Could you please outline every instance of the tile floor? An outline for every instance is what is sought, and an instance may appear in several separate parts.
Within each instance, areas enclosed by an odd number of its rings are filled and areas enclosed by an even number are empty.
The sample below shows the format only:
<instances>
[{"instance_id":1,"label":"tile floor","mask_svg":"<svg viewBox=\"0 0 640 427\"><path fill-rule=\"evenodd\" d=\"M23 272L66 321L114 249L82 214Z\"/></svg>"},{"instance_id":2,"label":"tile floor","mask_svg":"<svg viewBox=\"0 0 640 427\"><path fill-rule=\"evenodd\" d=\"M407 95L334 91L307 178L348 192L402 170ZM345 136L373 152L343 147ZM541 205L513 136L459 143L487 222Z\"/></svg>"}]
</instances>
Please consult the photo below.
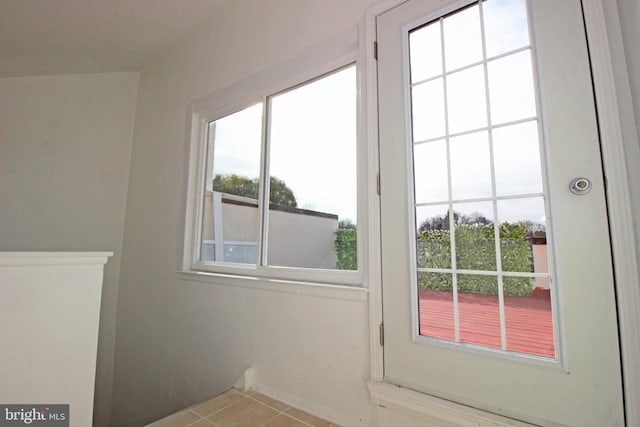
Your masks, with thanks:
<instances>
[{"instance_id":1,"label":"tile floor","mask_svg":"<svg viewBox=\"0 0 640 427\"><path fill-rule=\"evenodd\" d=\"M340 427L332 423L268 397L254 392L243 392L232 389L209 400L188 408L148 425L147 427L274 427Z\"/></svg>"}]
</instances>

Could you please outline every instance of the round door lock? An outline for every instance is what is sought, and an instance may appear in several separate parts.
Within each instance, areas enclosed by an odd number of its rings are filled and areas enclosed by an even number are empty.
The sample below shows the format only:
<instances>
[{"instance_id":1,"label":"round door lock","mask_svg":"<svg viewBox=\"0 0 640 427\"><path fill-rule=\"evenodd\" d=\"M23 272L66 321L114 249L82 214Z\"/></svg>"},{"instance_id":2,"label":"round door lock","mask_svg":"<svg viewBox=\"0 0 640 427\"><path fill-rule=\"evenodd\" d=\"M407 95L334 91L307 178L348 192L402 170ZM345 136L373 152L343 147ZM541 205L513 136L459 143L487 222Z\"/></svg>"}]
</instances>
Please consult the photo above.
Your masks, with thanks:
<instances>
[{"instance_id":1,"label":"round door lock","mask_svg":"<svg viewBox=\"0 0 640 427\"><path fill-rule=\"evenodd\" d=\"M589 179L583 177L579 177L572 180L569 187L572 193L578 195L582 195L586 194L590 191L592 187L591 183Z\"/></svg>"}]
</instances>

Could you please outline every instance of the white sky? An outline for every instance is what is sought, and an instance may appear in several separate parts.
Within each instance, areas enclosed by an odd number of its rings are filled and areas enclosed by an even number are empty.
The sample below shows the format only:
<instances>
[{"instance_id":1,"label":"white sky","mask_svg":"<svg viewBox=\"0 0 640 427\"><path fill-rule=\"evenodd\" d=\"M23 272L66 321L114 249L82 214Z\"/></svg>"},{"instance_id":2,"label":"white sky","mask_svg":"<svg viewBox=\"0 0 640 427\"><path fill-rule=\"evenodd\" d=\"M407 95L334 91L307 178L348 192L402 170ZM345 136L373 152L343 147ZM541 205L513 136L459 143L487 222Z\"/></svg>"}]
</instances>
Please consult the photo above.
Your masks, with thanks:
<instances>
[{"instance_id":1,"label":"white sky","mask_svg":"<svg viewBox=\"0 0 640 427\"><path fill-rule=\"evenodd\" d=\"M271 175L282 179L294 190L298 203L298 207L336 214L342 219L349 219L357 223L356 210L357 185L356 154L356 82L355 67L353 66L325 78L273 98L272 102L270 162Z\"/></svg>"},{"instance_id":2,"label":"white sky","mask_svg":"<svg viewBox=\"0 0 640 427\"><path fill-rule=\"evenodd\" d=\"M349 219L357 223L356 208L356 82L355 67L353 66L306 85L272 97L270 132L270 174L284 181L293 191L299 207L339 215L339 219ZM216 121L214 174L236 174L256 179L260 172L260 158L262 103Z\"/></svg>"}]
</instances>

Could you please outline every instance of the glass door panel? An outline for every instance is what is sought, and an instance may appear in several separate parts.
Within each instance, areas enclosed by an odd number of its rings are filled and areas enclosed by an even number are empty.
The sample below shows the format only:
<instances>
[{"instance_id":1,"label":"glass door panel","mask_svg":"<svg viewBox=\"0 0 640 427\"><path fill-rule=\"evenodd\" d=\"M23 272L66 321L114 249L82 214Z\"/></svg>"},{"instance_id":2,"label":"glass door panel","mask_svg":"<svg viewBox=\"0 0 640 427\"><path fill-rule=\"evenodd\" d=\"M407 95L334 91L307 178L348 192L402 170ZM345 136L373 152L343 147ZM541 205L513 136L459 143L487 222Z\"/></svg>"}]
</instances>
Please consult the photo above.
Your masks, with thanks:
<instances>
[{"instance_id":1,"label":"glass door panel","mask_svg":"<svg viewBox=\"0 0 640 427\"><path fill-rule=\"evenodd\" d=\"M420 335L552 358L556 357L550 285L549 256L546 245L533 245L534 235L546 241L545 200L541 170L541 146L532 61L532 47L528 39L529 29L523 2L487 1L458 10L410 31L408 41L411 76L413 151L413 180L417 234L416 244ZM432 315L435 306L442 307L445 300L453 321L442 322ZM535 313L530 323L522 319L521 311ZM540 345L522 345L521 340L545 342ZM532 274L537 276L514 276L506 273ZM454 329L443 333L444 323ZM422 142L426 139L441 136L445 138ZM432 210L443 202L438 213Z\"/></svg>"}]
</instances>

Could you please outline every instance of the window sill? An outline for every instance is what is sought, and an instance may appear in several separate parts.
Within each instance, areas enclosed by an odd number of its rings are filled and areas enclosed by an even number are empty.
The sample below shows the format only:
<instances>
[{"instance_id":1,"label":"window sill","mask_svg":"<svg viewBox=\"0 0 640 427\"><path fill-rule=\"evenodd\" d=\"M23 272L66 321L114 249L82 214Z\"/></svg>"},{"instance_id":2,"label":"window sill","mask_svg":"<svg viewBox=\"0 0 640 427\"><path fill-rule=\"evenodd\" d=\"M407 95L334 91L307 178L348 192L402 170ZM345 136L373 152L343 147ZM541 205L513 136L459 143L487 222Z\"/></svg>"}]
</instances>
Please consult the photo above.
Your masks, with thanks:
<instances>
[{"instance_id":1,"label":"window sill","mask_svg":"<svg viewBox=\"0 0 640 427\"><path fill-rule=\"evenodd\" d=\"M188 282L200 282L209 283L213 285L220 285L262 290L267 291L327 298L351 301L364 302L368 302L368 289L361 287L288 280L266 278L251 276L245 276L197 271L182 270L177 272L181 279Z\"/></svg>"}]
</instances>

